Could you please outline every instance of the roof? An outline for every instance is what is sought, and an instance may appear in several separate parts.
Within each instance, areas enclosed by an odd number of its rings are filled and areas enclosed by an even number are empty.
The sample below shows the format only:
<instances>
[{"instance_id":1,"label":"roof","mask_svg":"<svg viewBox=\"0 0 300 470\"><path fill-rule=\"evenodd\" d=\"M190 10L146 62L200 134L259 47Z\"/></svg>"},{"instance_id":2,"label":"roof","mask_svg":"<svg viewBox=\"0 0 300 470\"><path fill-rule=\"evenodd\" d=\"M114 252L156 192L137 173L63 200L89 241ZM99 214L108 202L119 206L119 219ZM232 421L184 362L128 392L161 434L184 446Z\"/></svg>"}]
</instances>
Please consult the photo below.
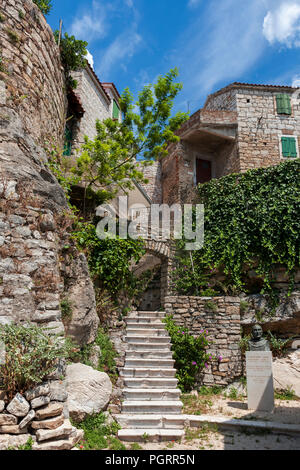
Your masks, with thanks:
<instances>
[{"instance_id":1,"label":"roof","mask_svg":"<svg viewBox=\"0 0 300 470\"><path fill-rule=\"evenodd\" d=\"M109 103L111 102L111 98L110 97L103 86L98 77L91 66L87 60L86 61L86 67L97 83L104 94Z\"/></svg>"},{"instance_id":2,"label":"roof","mask_svg":"<svg viewBox=\"0 0 300 470\"><path fill-rule=\"evenodd\" d=\"M112 88L117 96L119 100L121 97L116 87L113 82L102 82L102 85L105 89L105 87Z\"/></svg>"}]
</instances>

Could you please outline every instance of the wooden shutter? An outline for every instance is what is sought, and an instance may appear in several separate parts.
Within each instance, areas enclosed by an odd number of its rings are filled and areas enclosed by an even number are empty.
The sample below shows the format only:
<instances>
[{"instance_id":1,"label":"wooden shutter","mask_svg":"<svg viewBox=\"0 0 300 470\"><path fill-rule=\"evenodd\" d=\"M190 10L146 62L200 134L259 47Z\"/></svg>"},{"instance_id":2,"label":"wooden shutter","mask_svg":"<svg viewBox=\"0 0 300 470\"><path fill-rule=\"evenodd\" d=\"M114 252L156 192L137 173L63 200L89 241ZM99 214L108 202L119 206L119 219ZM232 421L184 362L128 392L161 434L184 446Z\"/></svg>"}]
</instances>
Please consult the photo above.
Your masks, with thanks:
<instances>
[{"instance_id":1,"label":"wooden shutter","mask_svg":"<svg viewBox=\"0 0 300 470\"><path fill-rule=\"evenodd\" d=\"M296 138L292 137L282 137L282 153L283 157L297 158L297 149Z\"/></svg>"},{"instance_id":2,"label":"wooden shutter","mask_svg":"<svg viewBox=\"0 0 300 470\"><path fill-rule=\"evenodd\" d=\"M119 119L120 111L120 110L115 100L113 100L113 119L117 119L117 120Z\"/></svg>"},{"instance_id":3,"label":"wooden shutter","mask_svg":"<svg viewBox=\"0 0 300 470\"><path fill-rule=\"evenodd\" d=\"M290 115L292 111L291 106L291 100L289 95L285 94L278 94L277 96L276 94L277 113L280 114L285 114Z\"/></svg>"},{"instance_id":4,"label":"wooden shutter","mask_svg":"<svg viewBox=\"0 0 300 470\"><path fill-rule=\"evenodd\" d=\"M296 144L296 140L295 138L291 138L289 139L290 143L290 157L295 158L297 158L297 151Z\"/></svg>"}]
</instances>

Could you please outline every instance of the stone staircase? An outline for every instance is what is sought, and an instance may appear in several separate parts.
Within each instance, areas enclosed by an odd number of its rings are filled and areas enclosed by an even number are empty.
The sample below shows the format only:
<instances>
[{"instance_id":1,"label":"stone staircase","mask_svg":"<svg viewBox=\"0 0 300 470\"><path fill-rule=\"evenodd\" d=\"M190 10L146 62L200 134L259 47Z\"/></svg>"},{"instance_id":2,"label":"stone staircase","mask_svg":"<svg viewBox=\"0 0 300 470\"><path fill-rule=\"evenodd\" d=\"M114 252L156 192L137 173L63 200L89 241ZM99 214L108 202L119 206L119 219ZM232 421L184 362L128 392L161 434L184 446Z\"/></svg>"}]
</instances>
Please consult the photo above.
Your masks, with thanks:
<instances>
[{"instance_id":1,"label":"stone staircase","mask_svg":"<svg viewBox=\"0 0 300 470\"><path fill-rule=\"evenodd\" d=\"M184 421L181 417L182 403L180 399L180 391L177 387L177 380L175 376L174 361L172 357L170 338L161 320L165 316L164 312L131 312L127 318L126 350L125 365L120 374L124 381L122 411L120 415L115 416L122 428L117 435L122 441L135 442L142 441L146 438L150 441L168 441L180 439L184 433L183 427Z\"/></svg>"}]
</instances>

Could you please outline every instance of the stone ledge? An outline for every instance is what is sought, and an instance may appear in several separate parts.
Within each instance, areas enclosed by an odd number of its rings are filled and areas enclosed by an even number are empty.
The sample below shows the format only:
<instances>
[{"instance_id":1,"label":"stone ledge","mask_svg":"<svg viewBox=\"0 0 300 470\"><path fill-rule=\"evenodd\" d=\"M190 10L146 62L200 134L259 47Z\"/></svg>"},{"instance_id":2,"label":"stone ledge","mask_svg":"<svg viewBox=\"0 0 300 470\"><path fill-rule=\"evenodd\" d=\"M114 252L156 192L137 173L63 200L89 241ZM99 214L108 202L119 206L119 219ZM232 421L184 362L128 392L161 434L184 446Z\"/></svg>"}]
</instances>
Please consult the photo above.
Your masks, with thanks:
<instances>
[{"instance_id":1,"label":"stone ledge","mask_svg":"<svg viewBox=\"0 0 300 470\"><path fill-rule=\"evenodd\" d=\"M182 417L185 421L185 426L194 427L200 427L203 423L215 424L220 427L224 427L235 428L237 429L246 427L251 429L255 429L278 433L287 433L300 434L300 425L282 423L274 422L245 420L239 419L235 419L225 418L220 416L198 415L182 415Z\"/></svg>"}]
</instances>

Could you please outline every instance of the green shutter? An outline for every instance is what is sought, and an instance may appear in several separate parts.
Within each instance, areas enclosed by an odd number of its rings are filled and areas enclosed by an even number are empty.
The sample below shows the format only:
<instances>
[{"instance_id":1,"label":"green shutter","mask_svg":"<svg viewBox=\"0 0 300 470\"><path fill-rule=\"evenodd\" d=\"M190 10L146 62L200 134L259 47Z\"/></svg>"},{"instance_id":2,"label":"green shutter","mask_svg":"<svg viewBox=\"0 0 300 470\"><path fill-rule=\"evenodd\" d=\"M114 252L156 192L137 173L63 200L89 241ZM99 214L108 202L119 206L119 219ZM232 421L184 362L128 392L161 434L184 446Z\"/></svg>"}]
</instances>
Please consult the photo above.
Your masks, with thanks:
<instances>
[{"instance_id":1,"label":"green shutter","mask_svg":"<svg viewBox=\"0 0 300 470\"><path fill-rule=\"evenodd\" d=\"M66 156L70 156L72 151L72 134L71 130L67 127L65 129L65 135L64 148L63 155Z\"/></svg>"},{"instance_id":2,"label":"green shutter","mask_svg":"<svg viewBox=\"0 0 300 470\"><path fill-rule=\"evenodd\" d=\"M297 151L296 144L296 140L297 139L293 138L288 139L290 140L290 157L295 158L297 158Z\"/></svg>"},{"instance_id":3,"label":"green shutter","mask_svg":"<svg viewBox=\"0 0 300 470\"><path fill-rule=\"evenodd\" d=\"M276 94L277 113L280 114L284 114L291 115L292 110L291 107L291 100L289 95L285 94L278 94L277 96Z\"/></svg>"},{"instance_id":4,"label":"green shutter","mask_svg":"<svg viewBox=\"0 0 300 470\"><path fill-rule=\"evenodd\" d=\"M120 111L120 110L115 100L113 100L113 119L117 119L117 120L119 119Z\"/></svg>"},{"instance_id":5,"label":"green shutter","mask_svg":"<svg viewBox=\"0 0 300 470\"><path fill-rule=\"evenodd\" d=\"M282 137L281 142L282 140L282 153L283 157L297 158L297 154L296 139L293 137Z\"/></svg>"}]
</instances>

